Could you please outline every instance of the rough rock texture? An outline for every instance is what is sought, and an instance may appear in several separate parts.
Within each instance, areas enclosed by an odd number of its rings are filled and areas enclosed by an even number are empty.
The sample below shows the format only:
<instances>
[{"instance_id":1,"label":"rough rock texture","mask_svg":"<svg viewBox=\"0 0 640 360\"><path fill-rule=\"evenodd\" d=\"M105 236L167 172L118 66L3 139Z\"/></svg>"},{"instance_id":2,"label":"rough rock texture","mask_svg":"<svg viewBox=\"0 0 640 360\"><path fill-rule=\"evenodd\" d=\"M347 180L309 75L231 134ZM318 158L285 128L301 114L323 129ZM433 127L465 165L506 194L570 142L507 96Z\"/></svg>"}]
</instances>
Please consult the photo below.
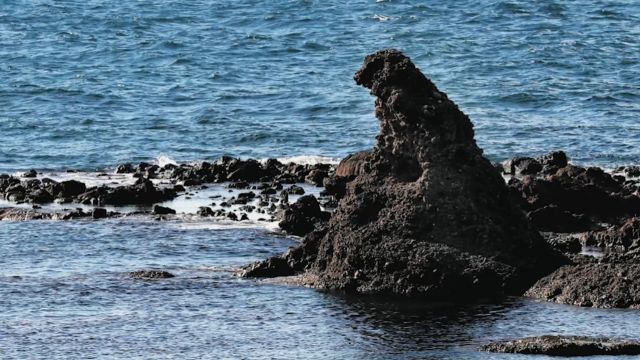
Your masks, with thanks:
<instances>
[{"instance_id":1,"label":"rough rock texture","mask_svg":"<svg viewBox=\"0 0 640 360\"><path fill-rule=\"evenodd\" d=\"M620 226L613 226L605 230L601 231L590 232L583 236L583 241L586 245L611 249L617 251L628 251L640 248L640 218L635 217L628 220Z\"/></svg>"},{"instance_id":2,"label":"rough rock texture","mask_svg":"<svg viewBox=\"0 0 640 360\"><path fill-rule=\"evenodd\" d=\"M640 266L637 261L633 263L624 261L614 261L605 258L606 263L599 263L583 264L572 266L563 266L555 272L539 280L525 295L531 297L554 302L586 307L611 308L640 308Z\"/></svg>"},{"instance_id":3,"label":"rough rock texture","mask_svg":"<svg viewBox=\"0 0 640 360\"><path fill-rule=\"evenodd\" d=\"M407 57L395 50L385 50L369 56L355 78L357 83L370 89L376 97L376 114L380 122L381 130L367 163L353 181L346 185L346 194L329 222L326 235L319 240L314 264L301 266L318 273L323 287L351 292L417 295L433 299L468 300L473 297L522 292L536 280L569 261L550 248L528 221L512 199L502 178L475 143L472 125L468 117L414 66ZM253 276L251 268L244 275Z\"/></svg>"},{"instance_id":4,"label":"rough rock texture","mask_svg":"<svg viewBox=\"0 0 640 360\"><path fill-rule=\"evenodd\" d=\"M320 205L317 200L313 195L304 195L297 202L289 206L281 212L281 220L279 223L280 228L292 235L303 236L312 231L320 224L327 221L330 216L330 214L321 210Z\"/></svg>"},{"instance_id":5,"label":"rough rock texture","mask_svg":"<svg viewBox=\"0 0 640 360\"><path fill-rule=\"evenodd\" d=\"M622 177L615 176L598 168L592 167L586 168L566 163L566 155L556 155L552 153L542 157L551 159L555 156L557 160L548 162L542 166L544 170L524 176L516 172L509 183L512 195L523 209L528 212L538 229L542 231L556 231L569 232L594 230L594 224L602 222L615 224L627 218L640 215L640 196L638 196L637 185L634 181L627 181Z\"/></svg>"},{"instance_id":6,"label":"rough rock texture","mask_svg":"<svg viewBox=\"0 0 640 360\"><path fill-rule=\"evenodd\" d=\"M535 354L566 357L581 356L612 355L640 355L640 342L636 341L620 341L603 338L594 338L579 336L559 336L545 335L547 336L532 337L502 342L496 342L483 346L481 350L489 352L529 354Z\"/></svg>"},{"instance_id":7,"label":"rough rock texture","mask_svg":"<svg viewBox=\"0 0 640 360\"><path fill-rule=\"evenodd\" d=\"M166 279L176 277L169 272L160 270L140 270L138 271L131 272L128 274L130 278L136 279L149 280Z\"/></svg>"},{"instance_id":8,"label":"rough rock texture","mask_svg":"<svg viewBox=\"0 0 640 360\"><path fill-rule=\"evenodd\" d=\"M362 173L365 173L365 166L368 164L369 158L373 152L370 150L366 150L356 153L352 154L348 156L341 161L336 168L335 175L341 177L354 177Z\"/></svg>"}]
</instances>

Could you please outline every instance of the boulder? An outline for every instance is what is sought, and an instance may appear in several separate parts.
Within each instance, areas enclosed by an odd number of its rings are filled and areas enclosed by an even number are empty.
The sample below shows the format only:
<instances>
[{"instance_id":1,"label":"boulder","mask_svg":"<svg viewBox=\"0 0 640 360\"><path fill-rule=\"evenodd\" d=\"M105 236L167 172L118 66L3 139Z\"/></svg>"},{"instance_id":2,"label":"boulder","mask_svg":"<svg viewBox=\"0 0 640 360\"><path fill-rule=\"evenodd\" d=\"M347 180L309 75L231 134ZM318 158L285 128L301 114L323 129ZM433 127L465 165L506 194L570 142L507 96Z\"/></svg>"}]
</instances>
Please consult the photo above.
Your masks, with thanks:
<instances>
[{"instance_id":1,"label":"boulder","mask_svg":"<svg viewBox=\"0 0 640 360\"><path fill-rule=\"evenodd\" d=\"M106 209L102 208L96 208L92 210L91 214L93 219L99 219L106 218L108 217L108 213Z\"/></svg>"},{"instance_id":2,"label":"boulder","mask_svg":"<svg viewBox=\"0 0 640 360\"><path fill-rule=\"evenodd\" d=\"M279 223L280 228L291 235L303 236L315 229L318 223L327 221L330 215L327 213L322 211L319 203L313 194L300 197L297 202L289 206L281 213L281 220Z\"/></svg>"},{"instance_id":3,"label":"boulder","mask_svg":"<svg viewBox=\"0 0 640 360\"><path fill-rule=\"evenodd\" d=\"M337 165L335 175L341 177L354 177L364 172L366 167L368 163L368 159L372 153L372 150L367 150L352 154L341 160L339 164Z\"/></svg>"},{"instance_id":4,"label":"boulder","mask_svg":"<svg viewBox=\"0 0 640 360\"><path fill-rule=\"evenodd\" d=\"M413 295L433 300L467 301L484 297L508 294L520 294L538 279L570 261L550 247L533 227L511 197L504 181L476 144L472 124L453 102L419 71L407 57L395 50L384 50L367 57L363 66L354 77L357 83L370 89L376 97L376 112L381 128L377 143L361 173L345 186L345 195L328 223L326 233L319 241L313 263L303 267L319 277L318 285L326 289L363 294Z\"/></svg>"},{"instance_id":5,"label":"boulder","mask_svg":"<svg viewBox=\"0 0 640 360\"><path fill-rule=\"evenodd\" d=\"M527 175L536 174L542 170L543 168L542 164L537 160L532 158L526 157L517 157L507 161L504 166L504 172L508 174L517 175Z\"/></svg>"},{"instance_id":6,"label":"boulder","mask_svg":"<svg viewBox=\"0 0 640 360\"><path fill-rule=\"evenodd\" d=\"M511 353L554 356L564 357L585 356L610 355L640 355L640 342L627 340L614 340L606 338L595 338L580 336L568 336L546 335L547 336L530 337L514 340L491 343L482 347L481 350L489 352L504 353Z\"/></svg>"},{"instance_id":7,"label":"boulder","mask_svg":"<svg viewBox=\"0 0 640 360\"><path fill-rule=\"evenodd\" d=\"M154 205L153 210L153 214L157 215L161 215L176 214L176 212L175 210L168 207L164 207L159 205Z\"/></svg>"},{"instance_id":8,"label":"boulder","mask_svg":"<svg viewBox=\"0 0 640 360\"><path fill-rule=\"evenodd\" d=\"M86 186L84 183L74 180L64 181L59 183L57 187L58 191L55 195L56 197L69 198L75 197L85 192L86 190Z\"/></svg>"}]
</instances>

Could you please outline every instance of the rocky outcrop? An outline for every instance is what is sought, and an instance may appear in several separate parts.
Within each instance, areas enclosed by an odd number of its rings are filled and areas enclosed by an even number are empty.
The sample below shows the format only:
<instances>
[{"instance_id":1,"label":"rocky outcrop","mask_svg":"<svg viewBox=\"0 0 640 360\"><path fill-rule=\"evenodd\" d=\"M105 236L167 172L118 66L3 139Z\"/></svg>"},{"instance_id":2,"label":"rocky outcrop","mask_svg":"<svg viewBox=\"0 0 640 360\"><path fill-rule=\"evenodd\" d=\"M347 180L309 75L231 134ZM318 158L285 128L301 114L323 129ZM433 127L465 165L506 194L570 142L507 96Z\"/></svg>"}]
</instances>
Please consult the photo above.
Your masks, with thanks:
<instances>
[{"instance_id":1,"label":"rocky outcrop","mask_svg":"<svg viewBox=\"0 0 640 360\"><path fill-rule=\"evenodd\" d=\"M603 262L562 267L555 272L539 280L525 295L530 297L548 301L585 307L612 308L640 308L640 264L627 262L609 262L606 257Z\"/></svg>"},{"instance_id":2,"label":"rocky outcrop","mask_svg":"<svg viewBox=\"0 0 640 360\"><path fill-rule=\"evenodd\" d=\"M376 112L381 128L376 145L354 179L345 186L345 193L321 238L314 234L309 237L318 241L303 241L302 245L283 257L290 263L296 263L295 254L306 254L304 258L314 260L311 264L299 264L293 273L301 269L318 273L323 288L360 293L416 295L431 299L471 300L478 297L520 293L536 280L569 261L550 248L528 221L512 199L503 180L475 143L472 124L466 115L417 69L407 57L395 50L385 50L369 56L355 77L357 83L370 89L376 97ZM245 276L255 276L258 267L264 275L267 264L257 264L247 269Z\"/></svg>"},{"instance_id":3,"label":"rocky outcrop","mask_svg":"<svg viewBox=\"0 0 640 360\"><path fill-rule=\"evenodd\" d=\"M114 212L107 212L107 210L102 208L96 208L90 211L85 211L82 209L67 209L51 211L47 211L37 208L22 208L6 207L4 208L0 208L0 221L4 220L9 221L51 220L67 220L92 217L94 219L100 219L118 216L121 214Z\"/></svg>"},{"instance_id":4,"label":"rocky outcrop","mask_svg":"<svg viewBox=\"0 0 640 360\"><path fill-rule=\"evenodd\" d=\"M529 216L539 230L544 231L567 232L590 231L597 229L597 223L609 223L616 224L631 217L640 215L640 199L637 182L621 176L613 175L595 167L586 168L567 163L566 156L563 152L554 152L537 159L526 158L541 164L530 171L523 171L532 167L520 168L516 166L526 163L522 158L515 158L505 163L505 173L512 175L509 184L512 195Z\"/></svg>"},{"instance_id":5,"label":"rocky outcrop","mask_svg":"<svg viewBox=\"0 0 640 360\"><path fill-rule=\"evenodd\" d=\"M511 353L554 356L566 357L583 356L612 355L640 355L640 342L636 341L622 340L615 340L604 338L595 338L580 336L562 336L549 335L545 336L533 337L501 342L496 342L486 345L481 348L482 351L501 353Z\"/></svg>"}]
</instances>

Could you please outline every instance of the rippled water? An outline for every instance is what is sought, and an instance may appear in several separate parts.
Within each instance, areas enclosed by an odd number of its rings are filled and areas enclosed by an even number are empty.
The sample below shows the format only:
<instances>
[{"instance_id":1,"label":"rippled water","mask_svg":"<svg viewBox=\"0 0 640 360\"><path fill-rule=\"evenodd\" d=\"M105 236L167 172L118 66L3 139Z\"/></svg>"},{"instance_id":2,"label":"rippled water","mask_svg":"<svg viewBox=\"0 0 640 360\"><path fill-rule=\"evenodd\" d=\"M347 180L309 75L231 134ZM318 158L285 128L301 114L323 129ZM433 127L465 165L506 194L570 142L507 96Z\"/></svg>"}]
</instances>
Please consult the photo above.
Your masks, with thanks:
<instances>
[{"instance_id":1,"label":"rippled water","mask_svg":"<svg viewBox=\"0 0 640 360\"><path fill-rule=\"evenodd\" d=\"M151 358L214 359L518 359L527 357L504 355L490 355L476 351L478 346L490 340L551 333L608 336L627 338L636 336L640 321L637 311L613 311L586 309L514 299L503 304L456 307L349 298L321 293L311 289L259 283L234 277L233 270L241 265L283 250L295 241L257 229L233 229L212 231L205 228L186 228L178 221L109 220L101 221L2 223L0 227L2 256L0 262L0 357L4 359L103 358L147 359ZM158 281L131 280L126 272L146 268L163 268L176 274L176 278Z\"/></svg>"},{"instance_id":2,"label":"rippled water","mask_svg":"<svg viewBox=\"0 0 640 360\"><path fill-rule=\"evenodd\" d=\"M404 50L475 122L478 141L492 160L565 148L576 162L609 166L640 163L640 3L636 1L469 1L441 2L386 0L188 1L2 0L0 10L0 173L21 170L106 169L120 162L148 161L164 154L178 161L211 159L223 154L256 158L318 155L336 158L372 146L377 129L372 98L351 79L366 54L388 46ZM638 312L585 309L513 299L501 304L457 307L347 298L307 289L242 280L232 276L236 267L283 251L296 242L261 228L236 228L208 222L130 220L0 223L0 358L86 358L401 359L519 359L527 357L478 353L477 346L491 340L552 333L636 338L640 322ZM125 277L128 271L157 267L177 274L176 278L155 282L135 281Z\"/></svg>"},{"instance_id":3,"label":"rippled water","mask_svg":"<svg viewBox=\"0 0 640 360\"><path fill-rule=\"evenodd\" d=\"M576 161L602 165L634 163L640 161L640 3L633 1L461 1L449 2L357 0L241 1L198 0L188 1L102 1L4 0L0 5L0 170L26 169L103 168L124 161L148 160L164 153L179 160L199 160L225 154L255 157L318 155L337 157L371 146L378 127L373 115L373 101L364 88L357 87L351 79L365 55L386 46L402 49L473 118L480 143L494 160L558 148L567 149Z\"/></svg>"}]
</instances>

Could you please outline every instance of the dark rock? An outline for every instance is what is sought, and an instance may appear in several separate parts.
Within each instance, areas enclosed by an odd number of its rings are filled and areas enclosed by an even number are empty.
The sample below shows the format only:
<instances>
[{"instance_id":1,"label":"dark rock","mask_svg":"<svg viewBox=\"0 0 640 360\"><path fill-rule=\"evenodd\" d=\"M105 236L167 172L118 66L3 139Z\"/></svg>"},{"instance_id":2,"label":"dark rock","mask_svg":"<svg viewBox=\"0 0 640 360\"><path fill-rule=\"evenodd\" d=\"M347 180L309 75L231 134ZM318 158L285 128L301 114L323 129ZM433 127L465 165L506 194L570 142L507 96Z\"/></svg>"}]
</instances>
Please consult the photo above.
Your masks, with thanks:
<instances>
[{"instance_id":1,"label":"dark rock","mask_svg":"<svg viewBox=\"0 0 640 360\"><path fill-rule=\"evenodd\" d=\"M341 160L336 169L335 175L339 177L354 177L361 174L365 172L365 168L369 162L369 158L373 152L372 150L367 150L352 154Z\"/></svg>"},{"instance_id":2,"label":"dark rock","mask_svg":"<svg viewBox=\"0 0 640 360\"><path fill-rule=\"evenodd\" d=\"M287 276L294 275L294 270L290 267L285 259L280 257L272 257L262 262L258 262L251 265L246 268L243 273L245 277L255 277L259 278L264 277L268 278L272 277Z\"/></svg>"},{"instance_id":3,"label":"dark rock","mask_svg":"<svg viewBox=\"0 0 640 360\"><path fill-rule=\"evenodd\" d=\"M250 192L239 193L238 196L239 199L244 199L248 200L252 199L256 197L256 195L255 193L250 191Z\"/></svg>"},{"instance_id":4,"label":"dark rock","mask_svg":"<svg viewBox=\"0 0 640 360\"><path fill-rule=\"evenodd\" d=\"M173 186L173 189L176 193L181 192L182 192L186 191L185 187L182 185L178 185L180 184Z\"/></svg>"},{"instance_id":5,"label":"dark rock","mask_svg":"<svg viewBox=\"0 0 640 360\"><path fill-rule=\"evenodd\" d=\"M140 270L138 271L131 272L127 275L134 279L149 280L166 279L176 277L169 272L160 270Z\"/></svg>"},{"instance_id":6,"label":"dark rock","mask_svg":"<svg viewBox=\"0 0 640 360\"><path fill-rule=\"evenodd\" d=\"M576 254L582 252L582 244L579 238L574 235L570 234L546 233L543 236L545 237L550 246L559 251L566 254Z\"/></svg>"},{"instance_id":7,"label":"dark rock","mask_svg":"<svg viewBox=\"0 0 640 360\"><path fill-rule=\"evenodd\" d=\"M628 166L630 167L626 167L624 171L627 176L632 177L640 177L640 166Z\"/></svg>"},{"instance_id":8,"label":"dark rock","mask_svg":"<svg viewBox=\"0 0 640 360\"><path fill-rule=\"evenodd\" d=\"M41 189L37 189L28 194L26 198L27 198L28 201L39 204L44 204L49 203L53 201L53 196L45 190Z\"/></svg>"},{"instance_id":9,"label":"dark rock","mask_svg":"<svg viewBox=\"0 0 640 360\"><path fill-rule=\"evenodd\" d=\"M209 207L199 207L198 211L195 213L198 215L204 217L214 216L214 214L213 210Z\"/></svg>"},{"instance_id":10,"label":"dark rock","mask_svg":"<svg viewBox=\"0 0 640 360\"><path fill-rule=\"evenodd\" d=\"M516 175L527 175L536 174L542 170L543 168L542 164L535 159L526 157L516 157L506 162L504 167L506 173Z\"/></svg>"},{"instance_id":11,"label":"dark rock","mask_svg":"<svg viewBox=\"0 0 640 360\"><path fill-rule=\"evenodd\" d=\"M386 50L367 57L364 65L355 77L357 83L369 88L376 97L376 112L381 128L377 143L361 173L345 186L346 192L327 225L327 232L318 242L316 259L307 271L318 276L318 285L326 289L371 294L415 295L430 299L466 301L505 294L519 294L537 280L570 260L551 248L531 225L511 197L503 180L475 143L473 128L469 119L413 65L409 59L396 50Z\"/></svg>"},{"instance_id":12,"label":"dark rock","mask_svg":"<svg viewBox=\"0 0 640 360\"><path fill-rule=\"evenodd\" d=\"M77 196L85 192L87 188L85 184L81 182L74 180L67 180L69 181L64 181L57 184L56 188L58 191L53 195L56 197L68 198L72 198Z\"/></svg>"},{"instance_id":13,"label":"dark rock","mask_svg":"<svg viewBox=\"0 0 640 360\"><path fill-rule=\"evenodd\" d=\"M586 307L611 308L640 308L640 265L632 263L594 263L590 264L570 265L564 266L553 273L539 280L525 295L535 298L560 303Z\"/></svg>"},{"instance_id":14,"label":"dark rock","mask_svg":"<svg viewBox=\"0 0 640 360\"><path fill-rule=\"evenodd\" d=\"M285 193L291 195L301 195L305 194L305 190L301 187L296 185L293 185L288 188L282 191Z\"/></svg>"},{"instance_id":15,"label":"dark rock","mask_svg":"<svg viewBox=\"0 0 640 360\"><path fill-rule=\"evenodd\" d=\"M129 163L125 163L125 164L118 165L116 168L116 173L120 174L125 173L134 173L135 171L135 169L133 165Z\"/></svg>"},{"instance_id":16,"label":"dark rock","mask_svg":"<svg viewBox=\"0 0 640 360\"><path fill-rule=\"evenodd\" d=\"M98 219L107 218L108 216L107 210L103 208L94 208L91 213L93 218L96 219Z\"/></svg>"},{"instance_id":17,"label":"dark rock","mask_svg":"<svg viewBox=\"0 0 640 360\"><path fill-rule=\"evenodd\" d=\"M640 342L627 340L613 340L605 338L593 338L581 336L565 336L547 335L545 336L533 337L501 342L495 342L484 346L480 349L487 352L529 354L567 357L580 356L615 355L640 355Z\"/></svg>"},{"instance_id":18,"label":"dark rock","mask_svg":"<svg viewBox=\"0 0 640 360\"><path fill-rule=\"evenodd\" d=\"M557 205L548 205L529 212L527 216L531 221L540 231L563 232L567 233L592 230L595 226L588 217L573 214L567 211L563 211Z\"/></svg>"},{"instance_id":19,"label":"dark rock","mask_svg":"<svg viewBox=\"0 0 640 360\"><path fill-rule=\"evenodd\" d=\"M568 158L566 154L562 151L553 151L538 158L537 160L542 166L542 172L548 174L553 173L557 171L557 169L562 168L568 165Z\"/></svg>"},{"instance_id":20,"label":"dark rock","mask_svg":"<svg viewBox=\"0 0 640 360\"><path fill-rule=\"evenodd\" d=\"M244 181L238 181L240 182L235 182L228 185L228 188L235 189L246 189L250 187L250 184Z\"/></svg>"},{"instance_id":21,"label":"dark rock","mask_svg":"<svg viewBox=\"0 0 640 360\"><path fill-rule=\"evenodd\" d=\"M162 202L173 199L177 196L176 192L172 189L161 189L156 187L149 179L139 178L134 185L125 186L121 186L114 188L104 186L90 189L86 192L78 196L78 200L82 202L93 199L99 204L105 204L121 206L124 205L150 204Z\"/></svg>"},{"instance_id":22,"label":"dark rock","mask_svg":"<svg viewBox=\"0 0 640 360\"><path fill-rule=\"evenodd\" d=\"M354 177L328 177L324 179L323 184L325 188L325 192L327 195L334 196L338 200L344 197L346 193L346 189L347 185Z\"/></svg>"},{"instance_id":23,"label":"dark rock","mask_svg":"<svg viewBox=\"0 0 640 360\"><path fill-rule=\"evenodd\" d=\"M22 174L22 177L27 178L33 178L37 177L37 171L32 169Z\"/></svg>"},{"instance_id":24,"label":"dark rock","mask_svg":"<svg viewBox=\"0 0 640 360\"><path fill-rule=\"evenodd\" d=\"M583 240L586 245L590 246L607 248L618 251L627 251L638 248L640 247L640 218L636 217L628 220L620 226L613 226L606 230L590 232L584 235Z\"/></svg>"},{"instance_id":25,"label":"dark rock","mask_svg":"<svg viewBox=\"0 0 640 360\"><path fill-rule=\"evenodd\" d=\"M44 219L48 220L57 218L57 214L40 212L40 211L36 209L16 208L0 208L0 221L19 221L40 220Z\"/></svg>"},{"instance_id":26,"label":"dark rock","mask_svg":"<svg viewBox=\"0 0 640 360\"><path fill-rule=\"evenodd\" d=\"M176 214L176 211L173 209L166 207L165 207L158 205L154 205L153 210L153 214L158 215Z\"/></svg>"},{"instance_id":27,"label":"dark rock","mask_svg":"<svg viewBox=\"0 0 640 360\"><path fill-rule=\"evenodd\" d=\"M516 199L520 199L520 206L530 211L553 205L559 211L585 215L591 218L591 222L604 222L615 221L622 216L631 216L640 213L640 197L627 192L624 186L619 183L608 174L599 169L593 168L587 169L571 165L559 169L555 174L544 178L538 178L527 176L521 180L513 179L509 182L512 196Z\"/></svg>"},{"instance_id":28,"label":"dark rock","mask_svg":"<svg viewBox=\"0 0 640 360\"><path fill-rule=\"evenodd\" d=\"M308 195L300 197L297 202L291 205L283 211L279 225L283 230L292 235L303 236L314 230L318 223L328 220L330 214L321 211L320 206L316 198L312 195Z\"/></svg>"},{"instance_id":29,"label":"dark rock","mask_svg":"<svg viewBox=\"0 0 640 360\"><path fill-rule=\"evenodd\" d=\"M239 181L254 182L260 180L265 174L261 164L258 161L251 159L240 163L235 170L229 173L228 178L229 181L237 182Z\"/></svg>"},{"instance_id":30,"label":"dark rock","mask_svg":"<svg viewBox=\"0 0 640 360\"><path fill-rule=\"evenodd\" d=\"M328 177L328 171L326 170L319 169L315 169L311 171L310 171L308 175L305 177L305 181L308 183L312 184L319 187L323 185L323 182L326 177Z\"/></svg>"}]
</instances>

